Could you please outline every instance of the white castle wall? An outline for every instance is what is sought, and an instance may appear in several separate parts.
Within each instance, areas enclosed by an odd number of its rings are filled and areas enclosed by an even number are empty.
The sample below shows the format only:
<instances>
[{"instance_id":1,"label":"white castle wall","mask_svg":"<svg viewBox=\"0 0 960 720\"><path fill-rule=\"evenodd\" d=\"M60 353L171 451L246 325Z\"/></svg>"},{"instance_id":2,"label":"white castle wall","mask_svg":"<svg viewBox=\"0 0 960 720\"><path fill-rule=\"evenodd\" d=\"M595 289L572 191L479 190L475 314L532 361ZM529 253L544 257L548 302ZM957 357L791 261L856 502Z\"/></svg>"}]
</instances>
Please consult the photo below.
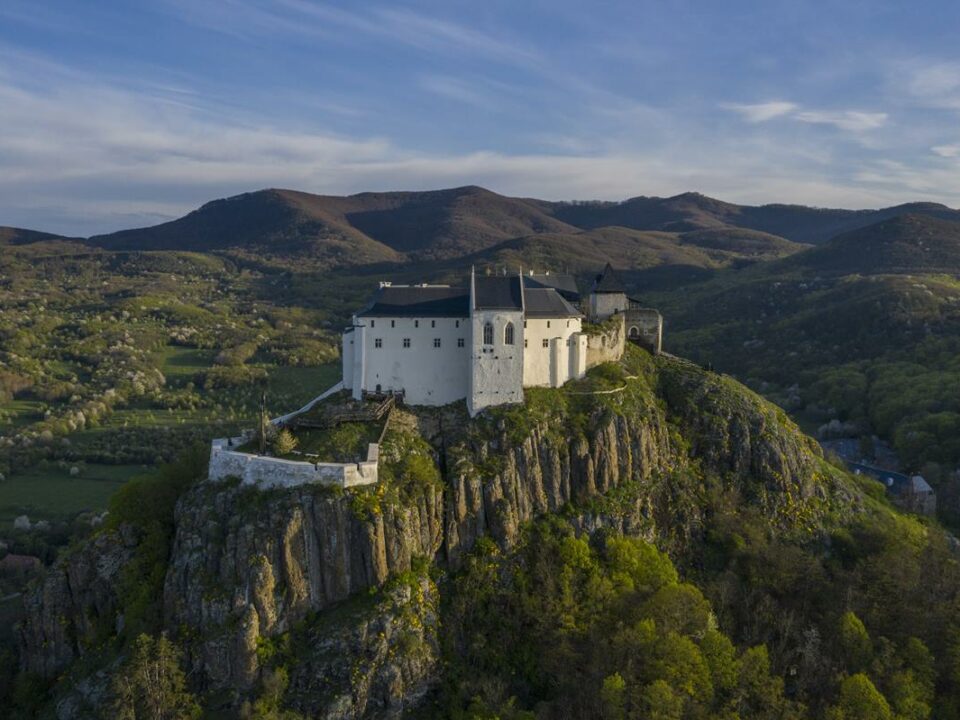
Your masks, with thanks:
<instances>
[{"instance_id":1,"label":"white castle wall","mask_svg":"<svg viewBox=\"0 0 960 720\"><path fill-rule=\"evenodd\" d=\"M416 405L442 405L465 398L469 382L470 338L470 322L465 318L362 318L352 335L356 337L352 351L355 357L360 352L363 357L362 367L354 359L355 377L363 378L359 384L352 384L356 398L360 390L375 391L378 385L382 391L403 390L405 403ZM404 339L410 339L410 347L404 347ZM435 347L435 340L439 340L441 347ZM463 341L463 347L458 346L458 339ZM376 347L379 338L381 347Z\"/></svg>"},{"instance_id":2,"label":"white castle wall","mask_svg":"<svg viewBox=\"0 0 960 720\"><path fill-rule=\"evenodd\" d=\"M582 363L579 358L581 343L576 336L581 330L581 320L577 318L554 318L552 319L528 319L525 324L524 336L523 387L539 386L544 387L558 387L570 379L583 376L583 371L579 370ZM558 340L557 347L551 346L554 340ZM543 346L547 340L547 347Z\"/></svg>"},{"instance_id":3,"label":"white castle wall","mask_svg":"<svg viewBox=\"0 0 960 720\"><path fill-rule=\"evenodd\" d=\"M523 402L524 353L523 346L525 336L522 311L475 310L471 319L473 345L470 353L472 360L469 376L468 410L472 416L487 406ZM488 321L494 325L493 345L483 345L483 328ZM504 331L508 322L512 322L514 327L514 345L504 344Z\"/></svg>"},{"instance_id":4,"label":"white castle wall","mask_svg":"<svg viewBox=\"0 0 960 720\"><path fill-rule=\"evenodd\" d=\"M359 463L314 463L288 460L238 452L231 449L231 441L234 446L245 443L250 438L242 436L237 438L213 440L208 475L209 481L221 481L231 478L239 478L244 485L252 485L264 488L292 487L309 484L331 485L350 487L377 483L378 477L379 446L375 443L368 444L367 460Z\"/></svg>"}]
</instances>

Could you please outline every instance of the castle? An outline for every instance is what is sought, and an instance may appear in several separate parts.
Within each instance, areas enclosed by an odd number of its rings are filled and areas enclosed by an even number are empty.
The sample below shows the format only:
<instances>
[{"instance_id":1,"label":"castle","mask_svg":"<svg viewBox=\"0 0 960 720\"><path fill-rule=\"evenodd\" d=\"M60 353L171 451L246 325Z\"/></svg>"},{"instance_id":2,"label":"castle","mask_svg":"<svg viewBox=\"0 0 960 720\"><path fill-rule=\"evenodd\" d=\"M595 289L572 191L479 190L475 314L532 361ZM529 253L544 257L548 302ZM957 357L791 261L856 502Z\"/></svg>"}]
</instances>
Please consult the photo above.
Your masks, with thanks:
<instances>
[{"instance_id":1,"label":"castle","mask_svg":"<svg viewBox=\"0 0 960 720\"><path fill-rule=\"evenodd\" d=\"M653 353L661 352L662 318L658 311L645 308L629 296L610 265L596 277L586 301L582 301L573 276L551 273L483 276L471 272L468 286L381 284L369 305L355 314L342 339L343 379L300 409L271 421L275 426L294 425L322 402L347 391L358 401L366 395L397 394L409 405L441 405L465 399L471 416L490 406L522 402L525 387L557 387L584 374L593 366L621 358L626 341L644 345ZM212 443L207 477L214 482L237 477L245 484L266 487L289 487L314 483L347 487L378 483L379 442L368 444L366 458L358 462L331 462L298 452L299 458L285 459L243 449L253 439L253 432L236 437L215 439ZM585 318L596 325L584 328Z\"/></svg>"},{"instance_id":2,"label":"castle","mask_svg":"<svg viewBox=\"0 0 960 720\"><path fill-rule=\"evenodd\" d=\"M529 274L478 276L472 269L467 287L443 285L396 285L383 281L370 303L355 315L342 340L343 384L357 400L365 393L400 393L407 404L436 406L465 399L471 416L490 406L522 402L524 387L558 387L570 380L583 377L590 366L622 355L622 336L618 351L591 354L591 338L584 332L581 299L574 277L563 274ZM623 317L626 337L659 353L662 334L662 319L657 311L643 308L629 296L609 264L593 283L586 308L591 322L602 322L615 315Z\"/></svg>"}]
</instances>

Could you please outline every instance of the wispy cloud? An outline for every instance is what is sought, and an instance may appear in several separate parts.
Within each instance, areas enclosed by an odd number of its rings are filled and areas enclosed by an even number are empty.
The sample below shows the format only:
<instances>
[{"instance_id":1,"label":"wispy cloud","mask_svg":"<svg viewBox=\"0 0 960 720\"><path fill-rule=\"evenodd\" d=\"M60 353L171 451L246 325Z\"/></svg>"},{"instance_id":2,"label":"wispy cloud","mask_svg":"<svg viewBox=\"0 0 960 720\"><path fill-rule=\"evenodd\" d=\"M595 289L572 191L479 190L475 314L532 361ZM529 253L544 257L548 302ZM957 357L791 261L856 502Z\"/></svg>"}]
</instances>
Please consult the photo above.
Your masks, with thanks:
<instances>
[{"instance_id":1,"label":"wispy cloud","mask_svg":"<svg viewBox=\"0 0 960 720\"><path fill-rule=\"evenodd\" d=\"M780 117L809 124L829 125L839 129L854 132L864 132L882 127L888 119L888 114L884 112L869 112L854 110L825 110L803 109L796 103L785 101L771 101L753 104L723 103L720 107L737 113L750 123L764 123Z\"/></svg>"},{"instance_id":2,"label":"wispy cloud","mask_svg":"<svg viewBox=\"0 0 960 720\"><path fill-rule=\"evenodd\" d=\"M795 103L783 101L771 101L751 104L725 103L720 107L738 113L747 121L753 123L765 122L791 113L798 108Z\"/></svg>"},{"instance_id":3,"label":"wispy cloud","mask_svg":"<svg viewBox=\"0 0 960 720\"><path fill-rule=\"evenodd\" d=\"M855 132L862 132L876 129L882 127L888 119L887 113L881 112L867 112L847 110L845 111L805 111L796 113L793 117L798 121L811 124L821 124L830 125L840 129Z\"/></svg>"},{"instance_id":4,"label":"wispy cloud","mask_svg":"<svg viewBox=\"0 0 960 720\"><path fill-rule=\"evenodd\" d=\"M960 144L948 144L931 147L931 151L935 154L943 158L960 158Z\"/></svg>"},{"instance_id":5,"label":"wispy cloud","mask_svg":"<svg viewBox=\"0 0 960 720\"><path fill-rule=\"evenodd\" d=\"M166 6L185 21L213 30L239 36L280 33L302 36L317 35L334 42L358 42L371 36L403 46L446 55L475 55L491 60L518 65L539 63L539 54L532 49L493 33L407 8L359 5L352 9L312 0L273 0L266 2L255 0L166 0Z\"/></svg>"}]
</instances>

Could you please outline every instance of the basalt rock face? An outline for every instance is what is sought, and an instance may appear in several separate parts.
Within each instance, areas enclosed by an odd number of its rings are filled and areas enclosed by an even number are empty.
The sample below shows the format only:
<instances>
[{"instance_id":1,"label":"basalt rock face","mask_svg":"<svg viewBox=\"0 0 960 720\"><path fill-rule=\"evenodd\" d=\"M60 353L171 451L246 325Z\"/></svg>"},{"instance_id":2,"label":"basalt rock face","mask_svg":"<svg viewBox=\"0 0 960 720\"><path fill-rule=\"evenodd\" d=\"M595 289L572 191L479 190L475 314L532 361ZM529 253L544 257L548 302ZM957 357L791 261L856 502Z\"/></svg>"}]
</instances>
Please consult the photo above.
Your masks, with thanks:
<instances>
[{"instance_id":1,"label":"basalt rock face","mask_svg":"<svg viewBox=\"0 0 960 720\"><path fill-rule=\"evenodd\" d=\"M705 474L738 491L773 518L786 506L822 499L828 490L818 482L819 447L799 432L781 411L725 378L673 359L664 361L648 393L626 393L621 403L593 409L584 429L565 431L555 426L571 418L553 419L535 425L520 442L511 441L510 429L502 424L480 442L465 441L459 452L467 461L457 462L449 472L445 540L446 558L453 568L482 535L489 535L507 550L516 542L523 523L546 513L566 510L584 531L607 528L652 538L666 534L692 536L700 522L698 498L677 496L702 491L697 485ZM615 504L596 501L613 493L619 495ZM650 382L650 378L632 378L631 383Z\"/></svg>"},{"instance_id":2,"label":"basalt rock face","mask_svg":"<svg viewBox=\"0 0 960 720\"><path fill-rule=\"evenodd\" d=\"M517 541L522 523L546 513L556 512L571 504L581 504L629 482L649 483L653 475L671 470L680 461L671 443L665 422L649 423L622 416L609 416L586 436L565 439L548 427L537 425L522 442L513 446L504 432L491 443L470 449L481 461L494 452L501 458L500 468L491 477L478 474L474 467L455 470L450 479L445 539L447 559L454 568L458 565L463 553L470 551L481 536L489 535L507 550ZM649 507L642 501L636 505L636 522L649 513Z\"/></svg>"},{"instance_id":3,"label":"basalt rock face","mask_svg":"<svg viewBox=\"0 0 960 720\"><path fill-rule=\"evenodd\" d=\"M177 530L164 589L165 622L169 628L188 628L199 640L188 647L192 665L208 688L245 691L259 678L258 643L288 631L309 615L358 593L384 584L390 576L410 570L414 557L432 558L442 542L442 497L439 491L423 493L416 501L403 507L384 505L379 513L367 514L356 510L351 496L309 487L263 493L249 488L202 484L179 501Z\"/></svg>"},{"instance_id":4,"label":"basalt rock face","mask_svg":"<svg viewBox=\"0 0 960 720\"><path fill-rule=\"evenodd\" d=\"M427 577L417 577L409 583L402 583L393 588L375 605L332 624L319 624L305 633L297 646L304 648L292 670L286 700L291 707L309 717L318 717L327 720L351 720L364 717L395 718L417 705L435 684L439 676L439 594L433 582Z\"/></svg>"},{"instance_id":5,"label":"basalt rock face","mask_svg":"<svg viewBox=\"0 0 960 720\"><path fill-rule=\"evenodd\" d=\"M24 595L25 617L17 629L17 641L20 653L21 668L25 671L46 678L54 677L76 660L84 656L89 646L94 643L98 635L115 631L122 621L117 594L117 587L123 567L131 558L136 542L135 534L130 528L122 527L118 530L99 535L59 562L49 571L35 591Z\"/></svg>"}]
</instances>

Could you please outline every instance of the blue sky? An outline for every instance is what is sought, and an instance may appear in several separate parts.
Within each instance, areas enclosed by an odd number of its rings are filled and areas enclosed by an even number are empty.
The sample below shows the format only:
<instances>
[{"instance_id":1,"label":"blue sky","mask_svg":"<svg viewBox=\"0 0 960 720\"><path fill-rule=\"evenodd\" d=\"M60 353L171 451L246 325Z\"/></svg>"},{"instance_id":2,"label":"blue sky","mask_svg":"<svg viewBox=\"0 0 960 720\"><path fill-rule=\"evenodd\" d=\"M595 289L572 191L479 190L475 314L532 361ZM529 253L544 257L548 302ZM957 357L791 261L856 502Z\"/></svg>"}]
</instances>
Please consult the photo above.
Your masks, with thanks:
<instances>
[{"instance_id":1,"label":"blue sky","mask_svg":"<svg viewBox=\"0 0 960 720\"><path fill-rule=\"evenodd\" d=\"M615 199L695 190L738 203L791 202L825 206L874 207L922 199L960 206L960 4L950 2L818 1L500 2L322 2L311 0L159 0L144 2L0 0L0 223L81 235L162 221L182 214L208 200L262 187L285 187L339 195L366 190L429 189L475 183L506 194L557 199Z\"/></svg>"}]
</instances>

